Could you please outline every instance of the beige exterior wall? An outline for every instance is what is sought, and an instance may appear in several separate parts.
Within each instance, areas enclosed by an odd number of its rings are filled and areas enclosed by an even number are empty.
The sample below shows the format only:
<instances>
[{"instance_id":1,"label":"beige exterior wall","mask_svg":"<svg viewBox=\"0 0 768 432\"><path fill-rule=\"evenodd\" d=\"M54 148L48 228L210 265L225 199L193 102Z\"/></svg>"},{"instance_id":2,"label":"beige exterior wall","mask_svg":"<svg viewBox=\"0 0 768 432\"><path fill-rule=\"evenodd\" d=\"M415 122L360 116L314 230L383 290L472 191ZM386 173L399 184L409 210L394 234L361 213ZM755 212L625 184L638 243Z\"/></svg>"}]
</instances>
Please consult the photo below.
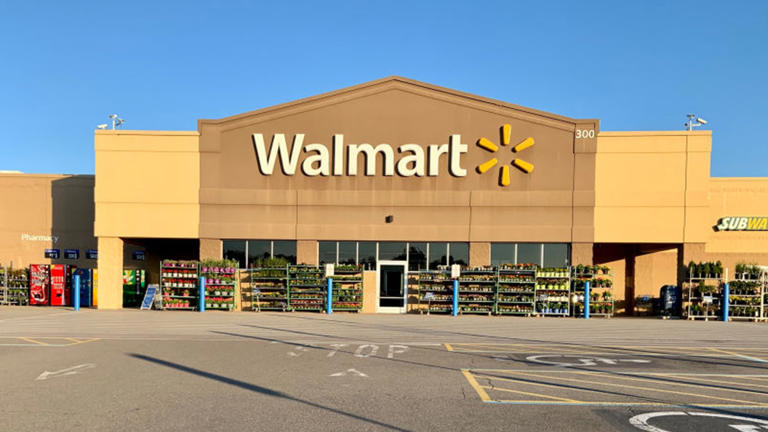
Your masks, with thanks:
<instances>
[{"instance_id":1,"label":"beige exterior wall","mask_svg":"<svg viewBox=\"0 0 768 432\"><path fill-rule=\"evenodd\" d=\"M601 132L598 137L595 174L595 243L677 243L703 241L706 237L706 224L709 216L707 198L709 187L709 175L711 143L711 131L692 132Z\"/></svg>"},{"instance_id":2,"label":"beige exterior wall","mask_svg":"<svg viewBox=\"0 0 768 432\"><path fill-rule=\"evenodd\" d=\"M94 229L97 236L148 238L199 238L199 205L200 167L199 134L195 132L119 131L95 131L96 180L94 196L95 200L95 216Z\"/></svg>"},{"instance_id":3,"label":"beige exterior wall","mask_svg":"<svg viewBox=\"0 0 768 432\"><path fill-rule=\"evenodd\" d=\"M60 175L10 174L0 173L0 191L2 191L3 203L0 207L0 265L8 266L12 263L15 268L27 267L31 264L67 264L90 268L96 267L96 260L85 259L87 249L96 249L96 239L93 232L93 220L94 214L93 193L94 177L83 175ZM64 249L80 249L80 260L64 260ZM44 251L50 248L60 249L60 259L55 260L44 258Z\"/></svg>"}]
</instances>

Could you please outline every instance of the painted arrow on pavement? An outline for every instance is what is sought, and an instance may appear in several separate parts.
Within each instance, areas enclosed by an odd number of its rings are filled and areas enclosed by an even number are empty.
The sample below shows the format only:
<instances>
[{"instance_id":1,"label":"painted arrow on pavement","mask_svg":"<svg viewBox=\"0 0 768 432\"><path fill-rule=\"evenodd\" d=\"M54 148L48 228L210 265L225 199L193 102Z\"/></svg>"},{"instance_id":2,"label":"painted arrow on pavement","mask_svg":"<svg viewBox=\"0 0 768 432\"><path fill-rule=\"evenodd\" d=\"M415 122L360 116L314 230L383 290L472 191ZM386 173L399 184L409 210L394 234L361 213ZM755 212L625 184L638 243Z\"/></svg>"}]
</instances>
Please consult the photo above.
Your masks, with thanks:
<instances>
[{"instance_id":1,"label":"painted arrow on pavement","mask_svg":"<svg viewBox=\"0 0 768 432\"><path fill-rule=\"evenodd\" d=\"M45 371L38 376L35 380L46 380L50 378L57 378L76 374L87 369L93 368L97 365L88 363L89 364L83 364L53 372Z\"/></svg>"},{"instance_id":2,"label":"painted arrow on pavement","mask_svg":"<svg viewBox=\"0 0 768 432\"><path fill-rule=\"evenodd\" d=\"M369 376L359 371L355 369L349 369L346 371L340 372L329 375L329 376L334 377L345 376L348 374L352 374L356 376L363 377L367 377Z\"/></svg>"}]
</instances>

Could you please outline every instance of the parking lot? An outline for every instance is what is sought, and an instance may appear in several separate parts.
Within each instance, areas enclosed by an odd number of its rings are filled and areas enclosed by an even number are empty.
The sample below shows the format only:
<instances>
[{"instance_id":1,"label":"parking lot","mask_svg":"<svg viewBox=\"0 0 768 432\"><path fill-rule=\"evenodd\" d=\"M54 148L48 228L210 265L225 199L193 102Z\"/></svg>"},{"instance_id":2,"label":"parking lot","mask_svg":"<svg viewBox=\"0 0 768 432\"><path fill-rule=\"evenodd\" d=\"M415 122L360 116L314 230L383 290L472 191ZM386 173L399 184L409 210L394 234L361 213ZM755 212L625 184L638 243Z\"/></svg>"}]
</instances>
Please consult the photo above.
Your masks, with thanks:
<instances>
[{"instance_id":1,"label":"parking lot","mask_svg":"<svg viewBox=\"0 0 768 432\"><path fill-rule=\"evenodd\" d=\"M595 320L383 315L274 313L208 313L70 310L43 308L0 308L0 382L4 383L0 401L7 414L6 430L299 430L469 430L620 430L631 431L736 430L745 431L768 430L768 343L765 324L618 319Z\"/></svg>"}]
</instances>

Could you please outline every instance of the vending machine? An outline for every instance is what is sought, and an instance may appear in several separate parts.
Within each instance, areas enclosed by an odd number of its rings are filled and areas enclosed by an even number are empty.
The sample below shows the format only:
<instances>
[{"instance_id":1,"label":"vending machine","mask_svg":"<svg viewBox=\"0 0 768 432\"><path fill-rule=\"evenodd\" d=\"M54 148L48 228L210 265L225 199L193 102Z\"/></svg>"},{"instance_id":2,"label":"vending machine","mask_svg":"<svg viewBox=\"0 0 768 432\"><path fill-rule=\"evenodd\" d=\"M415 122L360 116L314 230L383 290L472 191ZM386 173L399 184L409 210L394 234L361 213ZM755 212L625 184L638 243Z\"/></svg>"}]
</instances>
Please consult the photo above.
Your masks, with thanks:
<instances>
[{"instance_id":1,"label":"vending machine","mask_svg":"<svg viewBox=\"0 0 768 432\"><path fill-rule=\"evenodd\" d=\"M71 276L75 268L74 266L59 264L50 265L50 305L55 306L66 306L71 305Z\"/></svg>"},{"instance_id":2,"label":"vending machine","mask_svg":"<svg viewBox=\"0 0 768 432\"><path fill-rule=\"evenodd\" d=\"M50 266L45 264L32 264L30 267L29 292L29 305L50 305Z\"/></svg>"},{"instance_id":3,"label":"vending machine","mask_svg":"<svg viewBox=\"0 0 768 432\"><path fill-rule=\"evenodd\" d=\"M81 268L74 269L72 283L74 286L74 276L80 276L80 307L89 307L93 305L93 269Z\"/></svg>"},{"instance_id":4,"label":"vending machine","mask_svg":"<svg viewBox=\"0 0 768 432\"><path fill-rule=\"evenodd\" d=\"M126 308L138 307L140 305L146 290L146 271L141 269L136 270L123 270L123 307Z\"/></svg>"}]
</instances>

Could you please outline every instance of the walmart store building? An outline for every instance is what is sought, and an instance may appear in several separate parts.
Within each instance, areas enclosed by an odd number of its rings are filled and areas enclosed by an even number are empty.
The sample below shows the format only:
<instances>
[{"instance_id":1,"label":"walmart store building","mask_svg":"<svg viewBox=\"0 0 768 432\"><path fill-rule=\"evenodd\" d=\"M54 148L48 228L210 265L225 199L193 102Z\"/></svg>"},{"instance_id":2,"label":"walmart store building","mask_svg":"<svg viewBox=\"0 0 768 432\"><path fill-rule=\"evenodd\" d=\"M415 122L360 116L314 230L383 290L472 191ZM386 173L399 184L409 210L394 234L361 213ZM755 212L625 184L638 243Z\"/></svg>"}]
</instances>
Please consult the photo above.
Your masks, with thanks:
<instances>
[{"instance_id":1,"label":"walmart store building","mask_svg":"<svg viewBox=\"0 0 768 432\"><path fill-rule=\"evenodd\" d=\"M761 225L715 227L726 217L768 216L768 178L710 178L711 131L632 132L600 132L597 119L573 119L398 77L392 77L220 120L199 120L197 132L95 131L95 176L43 176L0 174L0 187L25 205L0 210L4 219L0 263L15 260L16 266L52 262L42 257L44 247L98 248L98 260L69 262L99 269L98 308L121 308L122 269L146 267L151 282L157 282L160 259L235 258L243 268L265 256L283 256L296 263L365 263L365 311L374 312L384 305L377 288L384 263L388 272L402 273L443 264L490 265L504 262L535 263L545 266L600 264L612 267L618 311L632 312L636 296L657 295L660 285L680 282L684 262L718 260L731 269L740 261L768 264L768 231ZM133 261L133 250L145 251L146 261Z\"/></svg>"}]
</instances>

